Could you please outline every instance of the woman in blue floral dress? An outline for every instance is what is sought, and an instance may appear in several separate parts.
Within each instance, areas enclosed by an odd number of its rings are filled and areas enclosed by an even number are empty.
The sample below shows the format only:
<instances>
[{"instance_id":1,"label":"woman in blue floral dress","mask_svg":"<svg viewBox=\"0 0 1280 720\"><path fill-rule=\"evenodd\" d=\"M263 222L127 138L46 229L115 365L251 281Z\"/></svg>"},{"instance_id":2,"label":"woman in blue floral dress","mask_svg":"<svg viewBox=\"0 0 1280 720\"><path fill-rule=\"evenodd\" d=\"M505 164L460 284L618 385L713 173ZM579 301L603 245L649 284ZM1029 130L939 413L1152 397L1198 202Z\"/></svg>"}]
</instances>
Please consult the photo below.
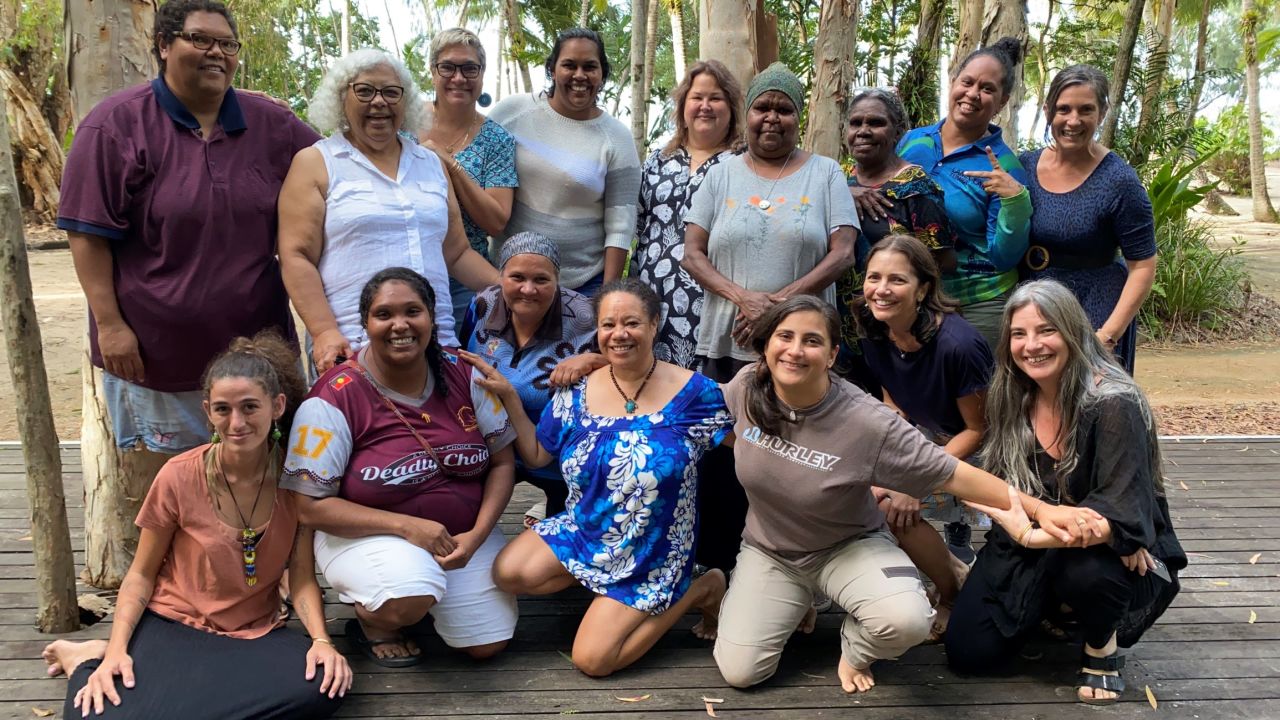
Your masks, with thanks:
<instances>
[{"instance_id":1,"label":"woman in blue floral dress","mask_svg":"<svg viewBox=\"0 0 1280 720\"><path fill-rule=\"evenodd\" d=\"M594 299L599 348L609 362L574 386L557 391L535 428L509 382L476 355L463 355L486 376L477 382L503 400L517 430L519 452L527 464L537 467L557 460L570 490L564 512L539 522L508 545L494 563L494 580L503 590L521 594L548 594L579 584L597 593L580 624L571 655L575 666L590 676L606 676L636 661L685 613L696 608L703 613L700 635L712 637L727 579L720 569L692 578L699 458L724 438L732 421L718 386L706 377L655 359L653 345L660 317L660 300L648 286L632 277L607 284Z\"/></svg>"}]
</instances>

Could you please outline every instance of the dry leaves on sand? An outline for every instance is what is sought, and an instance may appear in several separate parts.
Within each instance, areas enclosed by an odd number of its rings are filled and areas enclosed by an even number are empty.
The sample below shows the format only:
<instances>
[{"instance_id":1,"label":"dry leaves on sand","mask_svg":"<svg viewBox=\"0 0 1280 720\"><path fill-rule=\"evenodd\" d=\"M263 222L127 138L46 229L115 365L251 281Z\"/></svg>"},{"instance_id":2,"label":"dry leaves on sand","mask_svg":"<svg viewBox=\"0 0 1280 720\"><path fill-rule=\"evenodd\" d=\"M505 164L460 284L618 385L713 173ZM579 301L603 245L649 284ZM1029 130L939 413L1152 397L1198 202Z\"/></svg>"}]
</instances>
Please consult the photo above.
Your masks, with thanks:
<instances>
[{"instance_id":1,"label":"dry leaves on sand","mask_svg":"<svg viewBox=\"0 0 1280 720\"><path fill-rule=\"evenodd\" d=\"M1157 699L1155 695L1149 686L1145 686L1145 691L1147 699L1149 703L1153 710L1158 709L1158 703Z\"/></svg>"},{"instance_id":2,"label":"dry leaves on sand","mask_svg":"<svg viewBox=\"0 0 1280 720\"><path fill-rule=\"evenodd\" d=\"M711 717L718 717L715 708L715 704L719 704L724 702L724 698L709 698L705 696L701 698L704 702L707 714Z\"/></svg>"},{"instance_id":3,"label":"dry leaves on sand","mask_svg":"<svg viewBox=\"0 0 1280 720\"><path fill-rule=\"evenodd\" d=\"M651 694L647 693L643 695L627 697L621 696L615 696L615 699L622 702L633 703L642 702L651 698Z\"/></svg>"}]
</instances>

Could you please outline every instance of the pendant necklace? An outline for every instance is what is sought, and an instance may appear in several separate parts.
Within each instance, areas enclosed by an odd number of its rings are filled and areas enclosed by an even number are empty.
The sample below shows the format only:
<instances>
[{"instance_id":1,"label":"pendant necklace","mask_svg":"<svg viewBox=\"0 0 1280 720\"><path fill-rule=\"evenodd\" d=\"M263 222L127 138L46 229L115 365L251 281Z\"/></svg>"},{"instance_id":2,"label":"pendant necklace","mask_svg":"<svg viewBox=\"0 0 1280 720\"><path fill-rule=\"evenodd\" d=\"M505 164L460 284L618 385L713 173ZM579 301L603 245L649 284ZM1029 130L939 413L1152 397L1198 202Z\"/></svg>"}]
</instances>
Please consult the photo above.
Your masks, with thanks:
<instances>
[{"instance_id":1,"label":"pendant necklace","mask_svg":"<svg viewBox=\"0 0 1280 720\"><path fill-rule=\"evenodd\" d=\"M461 138L457 140L453 143L446 146L445 150L449 155L453 155L455 151L455 148L465 148L467 139L471 136L472 130L476 124L474 117L467 125Z\"/></svg>"},{"instance_id":2,"label":"pendant necklace","mask_svg":"<svg viewBox=\"0 0 1280 720\"><path fill-rule=\"evenodd\" d=\"M762 211L767 211L773 206L769 199L777 183L781 178L785 172L795 152L794 148L789 154L781 169L770 185L766 194L755 205ZM748 160L750 160L752 172L759 178L761 177L756 167L755 161L748 152Z\"/></svg>"},{"instance_id":3,"label":"pendant necklace","mask_svg":"<svg viewBox=\"0 0 1280 720\"><path fill-rule=\"evenodd\" d=\"M621 388L616 378L612 364L608 367L611 380L615 388L625 401L625 410L627 414L634 414L638 406L638 399L644 388L656 369L657 359L655 355L653 362L644 379L635 393L634 397L628 397L626 393Z\"/></svg>"},{"instance_id":4,"label":"pendant necklace","mask_svg":"<svg viewBox=\"0 0 1280 720\"><path fill-rule=\"evenodd\" d=\"M218 461L218 472L226 488L243 526L240 537L246 584L251 587L257 585L256 570L256 548L261 536L253 530L252 526L242 513L223 469L221 458L221 450L219 450ZM253 518L262 495L262 490L265 485L265 478L270 465L270 455L268 455L258 490L249 516L249 520Z\"/></svg>"}]
</instances>

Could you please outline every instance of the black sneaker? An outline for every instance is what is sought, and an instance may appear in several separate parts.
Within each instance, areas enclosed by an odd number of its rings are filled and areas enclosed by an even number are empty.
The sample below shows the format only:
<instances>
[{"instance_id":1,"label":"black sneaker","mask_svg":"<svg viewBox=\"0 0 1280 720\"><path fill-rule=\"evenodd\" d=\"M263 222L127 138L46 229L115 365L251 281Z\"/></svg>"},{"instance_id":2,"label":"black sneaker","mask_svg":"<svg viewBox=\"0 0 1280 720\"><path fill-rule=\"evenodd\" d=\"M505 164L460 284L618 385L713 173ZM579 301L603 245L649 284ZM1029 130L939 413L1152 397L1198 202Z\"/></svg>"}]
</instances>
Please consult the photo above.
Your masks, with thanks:
<instances>
[{"instance_id":1,"label":"black sneaker","mask_svg":"<svg viewBox=\"0 0 1280 720\"><path fill-rule=\"evenodd\" d=\"M965 522L952 522L944 525L944 533L948 550L958 559L966 565L972 567L976 560L976 553L971 544L971 527Z\"/></svg>"}]
</instances>

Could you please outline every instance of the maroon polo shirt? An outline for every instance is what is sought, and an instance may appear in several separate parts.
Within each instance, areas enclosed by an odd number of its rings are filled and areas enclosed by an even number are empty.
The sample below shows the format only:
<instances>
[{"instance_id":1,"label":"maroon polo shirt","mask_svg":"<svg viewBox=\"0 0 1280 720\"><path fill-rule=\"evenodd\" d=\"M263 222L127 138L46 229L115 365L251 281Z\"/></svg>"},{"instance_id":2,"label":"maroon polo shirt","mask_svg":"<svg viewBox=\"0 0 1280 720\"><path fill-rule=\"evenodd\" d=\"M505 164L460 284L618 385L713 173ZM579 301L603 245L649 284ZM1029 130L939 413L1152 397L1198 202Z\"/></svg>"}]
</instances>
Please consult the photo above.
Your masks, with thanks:
<instances>
[{"instance_id":1,"label":"maroon polo shirt","mask_svg":"<svg viewBox=\"0 0 1280 720\"><path fill-rule=\"evenodd\" d=\"M277 328L287 339L295 337L276 254L277 196L295 153L321 138L289 111L261 98L226 91L216 127L206 142L196 120L159 77L149 83L118 92L97 105L78 127L64 172L58 228L107 238L112 251L114 289L122 316L137 336L146 377L139 385L164 392L197 390L205 365L236 336L249 336L265 328ZM90 317L91 361L102 368L96 325Z\"/></svg>"}]
</instances>

